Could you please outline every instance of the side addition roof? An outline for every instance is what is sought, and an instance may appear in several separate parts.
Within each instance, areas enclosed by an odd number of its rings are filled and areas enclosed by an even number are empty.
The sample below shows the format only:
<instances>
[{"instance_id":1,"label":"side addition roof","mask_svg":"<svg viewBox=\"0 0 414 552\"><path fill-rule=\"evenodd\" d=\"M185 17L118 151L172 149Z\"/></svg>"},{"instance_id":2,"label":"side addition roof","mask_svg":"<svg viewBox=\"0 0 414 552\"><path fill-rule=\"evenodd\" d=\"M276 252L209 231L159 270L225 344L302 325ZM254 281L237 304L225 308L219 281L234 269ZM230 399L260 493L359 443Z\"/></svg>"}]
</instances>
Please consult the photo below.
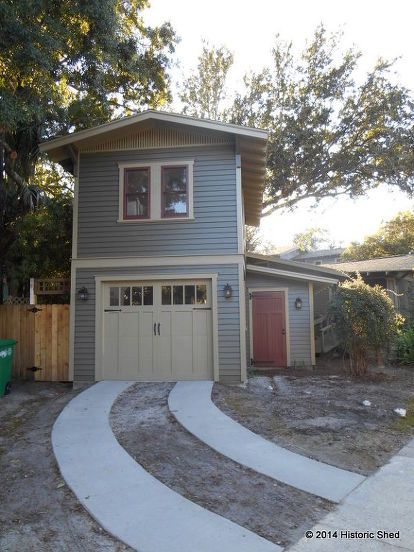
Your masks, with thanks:
<instances>
[{"instance_id":1,"label":"side addition roof","mask_svg":"<svg viewBox=\"0 0 414 552\"><path fill-rule=\"evenodd\" d=\"M231 139L236 146L236 152L240 154L241 165L242 183L246 221L250 225L259 225L262 207L266 164L266 150L268 135L267 131L255 128L196 118L173 113L152 110L148 110L136 115L119 119L97 126L63 136L59 136L40 144L40 151L48 154L54 162L59 162L66 169L70 171L75 152L97 144L99 140L117 139L142 129L165 126L200 132L217 134Z\"/></svg>"},{"instance_id":2,"label":"side addition roof","mask_svg":"<svg viewBox=\"0 0 414 552\"><path fill-rule=\"evenodd\" d=\"M246 256L247 270L253 272L257 272L266 274L316 282L335 284L346 278L344 274L333 269L314 265L307 263L303 263L276 258L272 256L249 253Z\"/></svg>"},{"instance_id":3,"label":"side addition roof","mask_svg":"<svg viewBox=\"0 0 414 552\"><path fill-rule=\"evenodd\" d=\"M409 255L394 256L358 261L351 261L347 262L323 265L325 267L348 273L354 273L359 272L363 273L388 272L409 272L414 270L414 254L407 254Z\"/></svg>"}]
</instances>

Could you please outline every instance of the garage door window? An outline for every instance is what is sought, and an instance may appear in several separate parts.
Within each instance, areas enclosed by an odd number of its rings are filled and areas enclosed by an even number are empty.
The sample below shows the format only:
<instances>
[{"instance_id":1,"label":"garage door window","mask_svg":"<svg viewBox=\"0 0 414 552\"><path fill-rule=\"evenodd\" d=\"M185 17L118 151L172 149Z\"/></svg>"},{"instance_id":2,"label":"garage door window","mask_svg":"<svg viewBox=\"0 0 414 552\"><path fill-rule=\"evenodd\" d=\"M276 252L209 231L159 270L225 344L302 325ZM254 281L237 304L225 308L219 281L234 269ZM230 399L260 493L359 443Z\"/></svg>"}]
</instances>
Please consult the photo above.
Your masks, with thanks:
<instances>
[{"instance_id":1,"label":"garage door window","mask_svg":"<svg viewBox=\"0 0 414 552\"><path fill-rule=\"evenodd\" d=\"M205 305L207 302L207 286L204 284L196 285L193 284L189 285L173 285L175 286L163 285L161 288L161 301L162 305Z\"/></svg>"},{"instance_id":2,"label":"garage door window","mask_svg":"<svg viewBox=\"0 0 414 552\"><path fill-rule=\"evenodd\" d=\"M112 306L119 306L119 288L117 287L110 287L110 296L109 305Z\"/></svg>"},{"instance_id":3,"label":"garage door window","mask_svg":"<svg viewBox=\"0 0 414 552\"><path fill-rule=\"evenodd\" d=\"M109 305L112 306L153 306L153 286L127 286L115 287L109 287Z\"/></svg>"}]
</instances>

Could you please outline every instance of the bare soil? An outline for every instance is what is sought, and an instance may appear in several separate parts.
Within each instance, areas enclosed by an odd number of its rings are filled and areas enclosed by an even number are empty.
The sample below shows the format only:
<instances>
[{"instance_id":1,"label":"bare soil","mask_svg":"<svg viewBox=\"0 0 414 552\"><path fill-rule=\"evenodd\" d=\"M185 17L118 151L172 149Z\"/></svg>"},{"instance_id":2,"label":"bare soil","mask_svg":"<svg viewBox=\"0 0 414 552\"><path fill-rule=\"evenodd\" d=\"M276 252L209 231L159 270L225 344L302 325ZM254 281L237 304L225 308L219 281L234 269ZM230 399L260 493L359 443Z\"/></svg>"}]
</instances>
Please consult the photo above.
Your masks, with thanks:
<instances>
[{"instance_id":1,"label":"bare soil","mask_svg":"<svg viewBox=\"0 0 414 552\"><path fill-rule=\"evenodd\" d=\"M351 378L338 362L317 371L287 369L275 371L266 375L257 373L250 377L246 386L228 386L216 384L213 390L213 400L221 410L251 430L293 451L342 468L368 475L387 462L414 434L414 369L384 369L380 372L376 371L361 379ZM406 408L407 415L404 419L394 412L394 408ZM365 406L362 401L369 401L371 406Z\"/></svg>"},{"instance_id":2,"label":"bare soil","mask_svg":"<svg viewBox=\"0 0 414 552\"><path fill-rule=\"evenodd\" d=\"M61 477L56 464L51 445L51 429L56 418L65 405L77 394L70 385L55 383L27 382L15 382L10 396L0 397L0 551L5 552L74 552L81 551L118 552L132 550L105 533L78 502Z\"/></svg>"},{"instance_id":3,"label":"bare soil","mask_svg":"<svg viewBox=\"0 0 414 552\"><path fill-rule=\"evenodd\" d=\"M284 546L295 542L333 507L329 502L256 473L222 456L197 439L178 424L169 411L167 401L172 384L135 384L122 394L113 406L110 418L113 430L119 442L133 458L154 476L170 488L194 502L247 528L269 540Z\"/></svg>"}]
</instances>

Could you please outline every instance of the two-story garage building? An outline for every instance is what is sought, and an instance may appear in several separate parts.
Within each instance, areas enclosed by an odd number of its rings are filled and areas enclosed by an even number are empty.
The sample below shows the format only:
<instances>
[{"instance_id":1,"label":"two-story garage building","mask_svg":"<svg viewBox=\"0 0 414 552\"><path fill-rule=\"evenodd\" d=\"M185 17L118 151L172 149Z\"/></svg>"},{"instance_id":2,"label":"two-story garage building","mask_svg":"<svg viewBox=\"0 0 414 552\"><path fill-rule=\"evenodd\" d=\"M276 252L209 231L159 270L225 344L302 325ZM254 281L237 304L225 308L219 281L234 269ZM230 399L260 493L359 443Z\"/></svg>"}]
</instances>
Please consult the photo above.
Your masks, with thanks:
<instances>
[{"instance_id":1,"label":"two-story garage building","mask_svg":"<svg viewBox=\"0 0 414 552\"><path fill-rule=\"evenodd\" d=\"M244 224L259 225L264 185L267 131L161 112L147 111L139 114L42 143L41 149L75 176L71 295L70 375L76 383L108 379L148 381L170 381L198 379L212 379L226 382L245 380L248 363L264 366L315 365L313 326L313 284L330 285L338 280L334 270L293 266L288 262L264 260L253 256L246 261L244 246Z\"/></svg>"}]
</instances>

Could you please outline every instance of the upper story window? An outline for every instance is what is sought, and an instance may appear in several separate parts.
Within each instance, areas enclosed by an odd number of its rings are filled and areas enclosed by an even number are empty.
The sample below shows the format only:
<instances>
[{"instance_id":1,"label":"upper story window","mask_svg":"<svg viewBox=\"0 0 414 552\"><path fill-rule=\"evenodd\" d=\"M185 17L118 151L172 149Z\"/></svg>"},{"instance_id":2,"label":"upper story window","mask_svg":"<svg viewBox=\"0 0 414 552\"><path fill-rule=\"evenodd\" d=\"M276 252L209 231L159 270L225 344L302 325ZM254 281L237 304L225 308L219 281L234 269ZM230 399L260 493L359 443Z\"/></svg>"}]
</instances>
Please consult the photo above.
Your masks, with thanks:
<instances>
[{"instance_id":1,"label":"upper story window","mask_svg":"<svg viewBox=\"0 0 414 552\"><path fill-rule=\"evenodd\" d=\"M188 216L188 166L162 166L161 169L162 193L162 217L179 217Z\"/></svg>"},{"instance_id":2,"label":"upper story window","mask_svg":"<svg viewBox=\"0 0 414 552\"><path fill-rule=\"evenodd\" d=\"M193 160L177 161L141 164L137 163L119 163L119 170L120 179L119 186L119 217L118 222L142 222L170 220L188 220L193 218Z\"/></svg>"},{"instance_id":3,"label":"upper story window","mask_svg":"<svg viewBox=\"0 0 414 552\"><path fill-rule=\"evenodd\" d=\"M140 168L131 168L125 169L124 178L124 219L148 219L150 214L150 168L146 167Z\"/></svg>"}]
</instances>

